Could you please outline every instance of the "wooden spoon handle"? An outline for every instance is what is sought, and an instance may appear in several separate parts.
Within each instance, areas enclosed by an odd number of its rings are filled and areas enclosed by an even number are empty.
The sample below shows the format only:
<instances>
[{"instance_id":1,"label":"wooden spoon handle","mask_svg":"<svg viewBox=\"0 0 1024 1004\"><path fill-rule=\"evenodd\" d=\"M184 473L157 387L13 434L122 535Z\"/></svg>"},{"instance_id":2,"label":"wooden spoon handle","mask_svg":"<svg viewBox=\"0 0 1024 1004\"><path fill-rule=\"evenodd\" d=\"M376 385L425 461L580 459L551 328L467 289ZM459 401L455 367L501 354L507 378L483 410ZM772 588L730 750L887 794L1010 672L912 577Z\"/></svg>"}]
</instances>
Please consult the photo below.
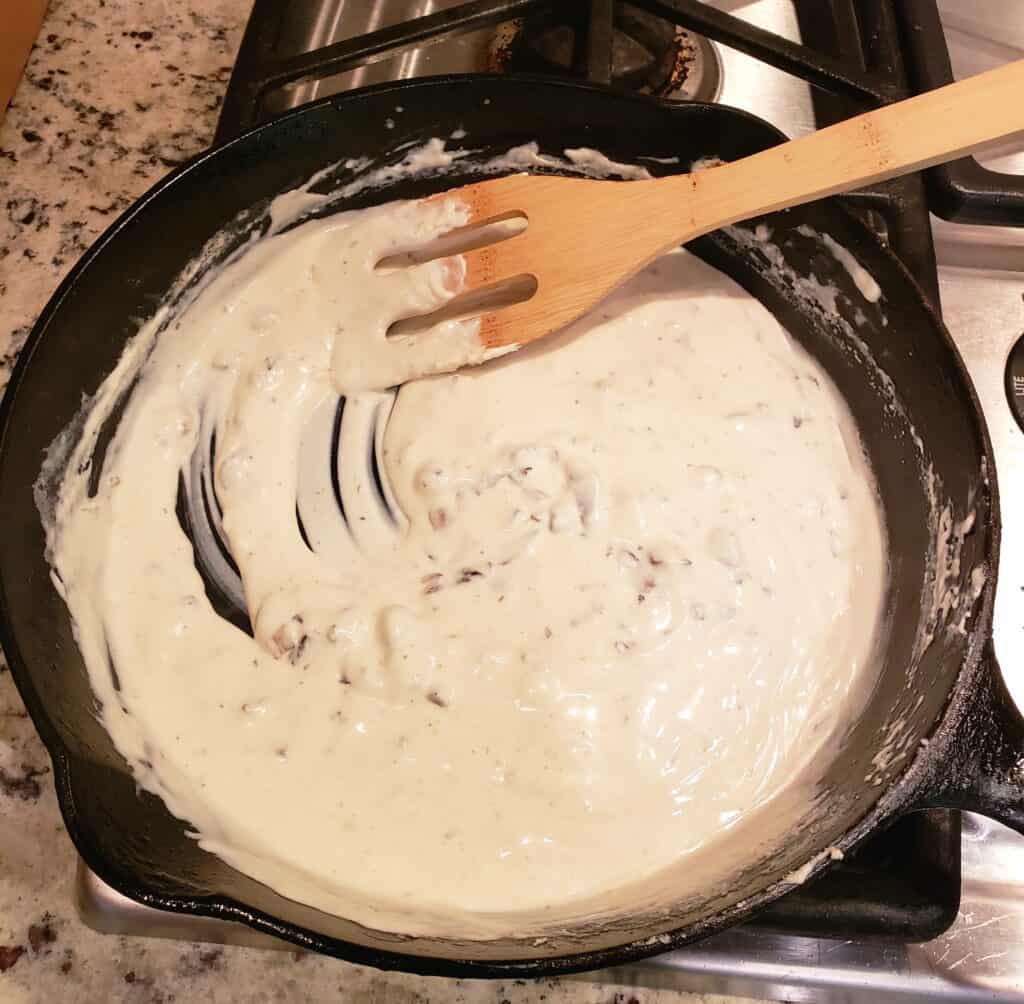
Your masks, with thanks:
<instances>
[{"instance_id":1,"label":"wooden spoon handle","mask_svg":"<svg viewBox=\"0 0 1024 1004\"><path fill-rule=\"evenodd\" d=\"M1024 130L1024 60L1017 60L1001 67L861 115L743 159L715 168L668 180L690 190L677 204L691 203L694 212L684 224L693 226L692 236L769 211L778 210L856 188L956 158L983 145ZM677 229L674 240L666 235L666 250L682 236ZM662 180L651 185L652 193ZM666 213L663 201L659 212Z\"/></svg>"}]
</instances>

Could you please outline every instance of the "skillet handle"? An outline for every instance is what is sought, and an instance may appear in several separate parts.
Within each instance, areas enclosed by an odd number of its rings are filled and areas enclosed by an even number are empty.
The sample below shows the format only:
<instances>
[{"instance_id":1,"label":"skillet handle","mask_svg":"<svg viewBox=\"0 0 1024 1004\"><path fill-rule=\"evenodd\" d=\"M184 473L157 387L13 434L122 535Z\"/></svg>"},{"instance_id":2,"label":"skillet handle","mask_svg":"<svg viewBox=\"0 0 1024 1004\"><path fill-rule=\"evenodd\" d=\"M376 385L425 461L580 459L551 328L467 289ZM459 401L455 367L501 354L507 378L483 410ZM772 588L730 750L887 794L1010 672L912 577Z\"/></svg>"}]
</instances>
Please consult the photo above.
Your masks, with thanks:
<instances>
[{"instance_id":1,"label":"skillet handle","mask_svg":"<svg viewBox=\"0 0 1024 1004\"><path fill-rule=\"evenodd\" d=\"M942 756L937 763L922 799L923 807L942 807L976 812L996 820L1024 835L1024 720L1005 684L990 639L982 658L977 688Z\"/></svg>"}]
</instances>

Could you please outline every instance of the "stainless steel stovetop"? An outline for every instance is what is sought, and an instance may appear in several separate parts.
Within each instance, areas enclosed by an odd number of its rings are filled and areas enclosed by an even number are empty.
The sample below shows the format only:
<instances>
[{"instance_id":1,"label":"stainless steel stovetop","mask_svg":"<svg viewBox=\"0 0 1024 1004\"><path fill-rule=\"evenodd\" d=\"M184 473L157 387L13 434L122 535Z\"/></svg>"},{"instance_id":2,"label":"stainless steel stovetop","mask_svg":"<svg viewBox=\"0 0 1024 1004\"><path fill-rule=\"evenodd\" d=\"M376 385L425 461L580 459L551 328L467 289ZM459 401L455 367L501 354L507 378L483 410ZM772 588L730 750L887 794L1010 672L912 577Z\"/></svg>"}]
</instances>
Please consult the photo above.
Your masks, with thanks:
<instances>
[{"instance_id":1,"label":"stainless steel stovetop","mask_svg":"<svg viewBox=\"0 0 1024 1004\"><path fill-rule=\"evenodd\" d=\"M947 933L925 944L815 939L741 927L680 950L619 970L586 975L585 979L793 1001L925 1000L1024 1002L1024 840L998 824L966 814L962 834L962 898L959 916ZM1024 708L1024 434L1008 407L1005 375L1007 356L1024 331L1024 230L949 224L933 217L943 315L978 389L994 444L1004 523L995 619L995 646L1009 689ZM809 85L729 48L701 44L697 57L705 69L697 75L698 96L752 110L794 136L815 128ZM278 947L289 947L239 925L158 912L125 899L81 865L75 901L85 922L105 932ZM955 75L964 76L1024 55L1024 5L998 0L939 0ZM490 36L476 32L327 80L289 88L276 111L340 90L397 77L480 69L481 50L494 46ZM326 2L306 44L316 47L408 17L451 6L454 0L392 0L382 3ZM712 0L708 4L796 41L799 37L793 0ZM1004 171L1024 174L1024 146L994 150L982 163Z\"/></svg>"}]
</instances>

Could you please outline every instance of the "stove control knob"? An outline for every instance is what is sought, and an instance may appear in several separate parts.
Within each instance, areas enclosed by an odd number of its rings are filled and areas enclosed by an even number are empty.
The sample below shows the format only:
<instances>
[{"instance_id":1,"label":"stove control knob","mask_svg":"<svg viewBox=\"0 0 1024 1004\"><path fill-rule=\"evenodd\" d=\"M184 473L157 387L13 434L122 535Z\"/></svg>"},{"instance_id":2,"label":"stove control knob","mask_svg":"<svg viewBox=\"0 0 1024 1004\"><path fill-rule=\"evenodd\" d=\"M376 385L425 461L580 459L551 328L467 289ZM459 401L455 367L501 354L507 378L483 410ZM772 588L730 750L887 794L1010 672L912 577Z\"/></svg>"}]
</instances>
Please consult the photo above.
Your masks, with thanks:
<instances>
[{"instance_id":1,"label":"stove control knob","mask_svg":"<svg viewBox=\"0 0 1024 1004\"><path fill-rule=\"evenodd\" d=\"M1005 375L1005 385L1008 401L1012 412L1019 426L1024 430L1024 333L1018 339L1011 350L1007 361Z\"/></svg>"}]
</instances>

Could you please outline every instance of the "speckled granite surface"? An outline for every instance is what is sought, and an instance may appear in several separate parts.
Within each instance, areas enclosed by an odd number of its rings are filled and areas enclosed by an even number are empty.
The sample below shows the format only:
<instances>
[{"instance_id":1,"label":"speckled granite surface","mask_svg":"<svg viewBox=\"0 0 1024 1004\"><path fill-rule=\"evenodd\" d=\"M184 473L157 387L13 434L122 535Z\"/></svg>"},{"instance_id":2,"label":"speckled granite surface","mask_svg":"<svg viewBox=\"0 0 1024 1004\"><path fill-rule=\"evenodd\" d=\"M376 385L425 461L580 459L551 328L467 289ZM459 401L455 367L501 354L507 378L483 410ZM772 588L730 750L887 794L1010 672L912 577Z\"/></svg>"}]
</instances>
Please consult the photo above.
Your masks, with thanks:
<instances>
[{"instance_id":1,"label":"speckled granite surface","mask_svg":"<svg viewBox=\"0 0 1024 1004\"><path fill-rule=\"evenodd\" d=\"M203 148L210 139L250 0L54 0L23 80L0 132L0 387L6 384L10 369L38 311L76 259L123 208L167 171ZM76 857L59 818L47 756L25 713L5 665L0 660L0 1000L5 1004L75 1000L85 1002L256 1001L431 1001L638 1004L693 999L688 995L618 987L607 982L469 983L389 975L299 953L186 944L98 935L79 922L71 901Z\"/></svg>"}]
</instances>

